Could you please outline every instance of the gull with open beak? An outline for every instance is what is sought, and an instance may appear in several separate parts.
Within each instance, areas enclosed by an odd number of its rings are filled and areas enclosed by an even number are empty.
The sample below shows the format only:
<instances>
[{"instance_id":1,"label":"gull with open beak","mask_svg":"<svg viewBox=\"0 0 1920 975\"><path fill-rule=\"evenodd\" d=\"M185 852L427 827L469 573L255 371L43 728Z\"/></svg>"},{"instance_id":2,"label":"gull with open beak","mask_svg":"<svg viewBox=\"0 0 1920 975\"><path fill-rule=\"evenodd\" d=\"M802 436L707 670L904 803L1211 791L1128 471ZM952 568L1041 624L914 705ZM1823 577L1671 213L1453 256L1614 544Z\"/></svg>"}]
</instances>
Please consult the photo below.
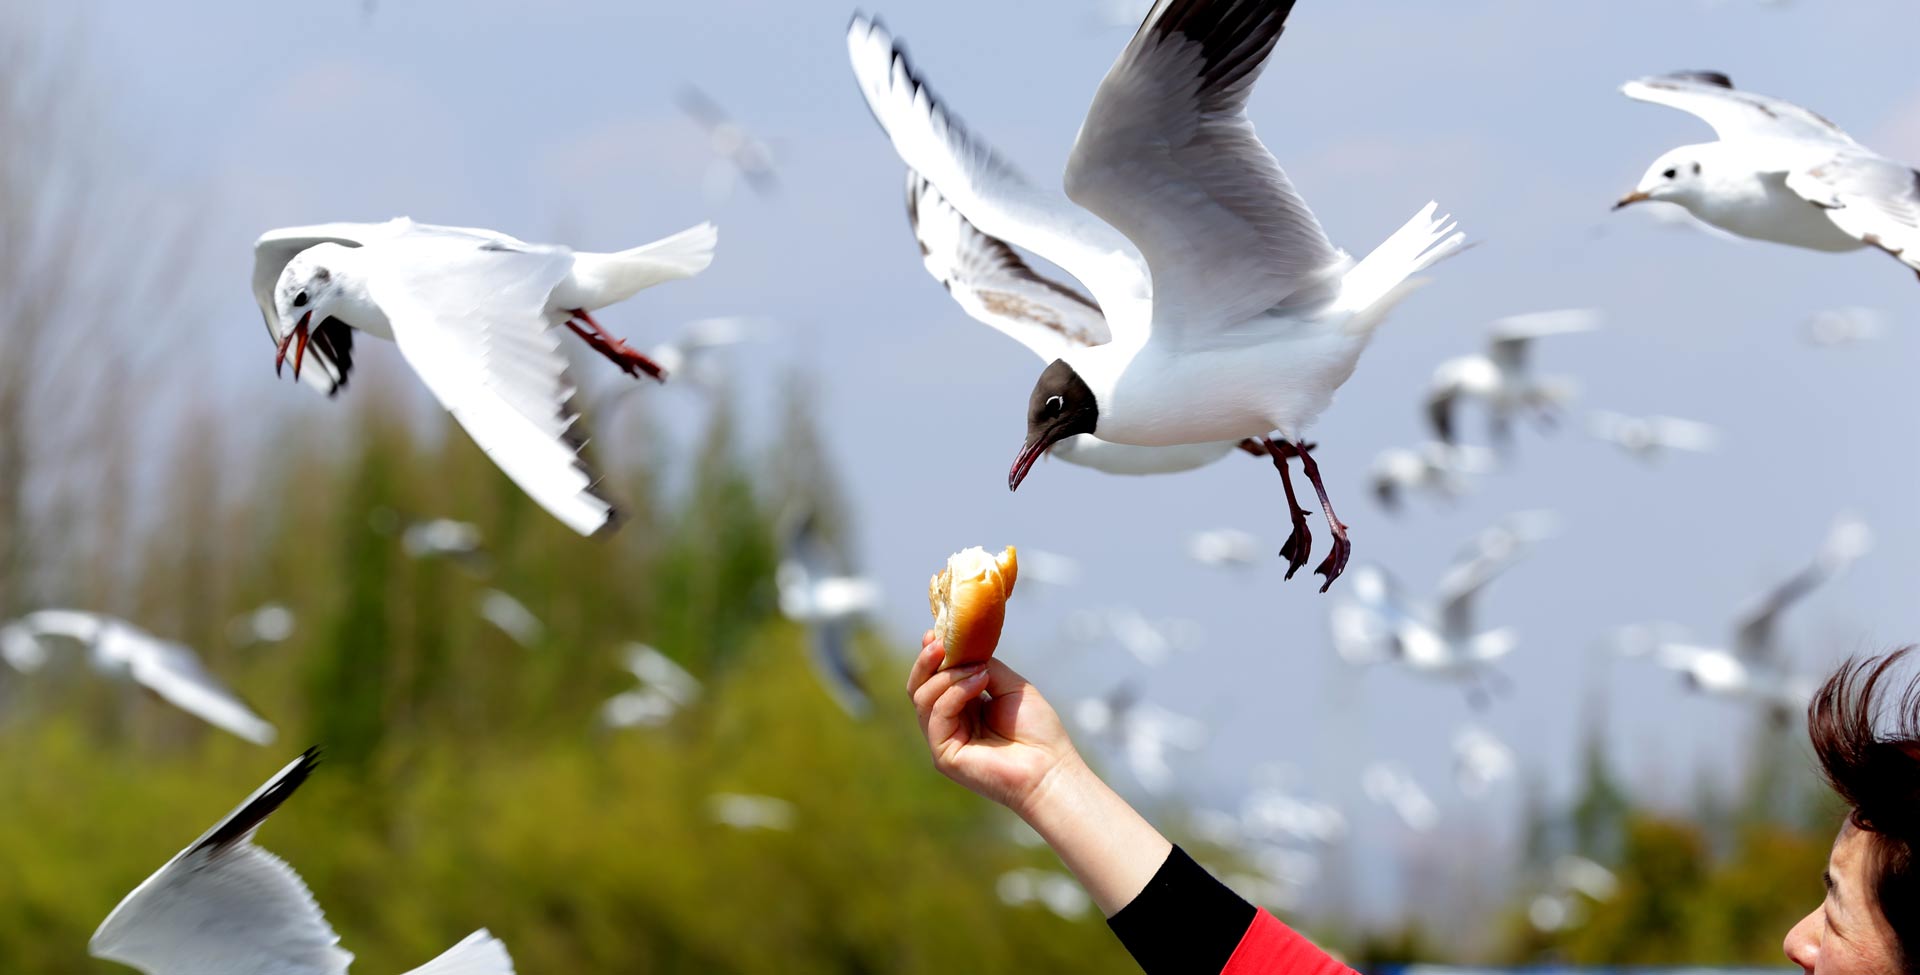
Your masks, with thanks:
<instances>
[{"instance_id":1,"label":"gull with open beak","mask_svg":"<svg viewBox=\"0 0 1920 975\"><path fill-rule=\"evenodd\" d=\"M563 246L532 244L489 230L431 226L401 218L382 224L330 224L270 231L256 242L253 291L277 347L276 369L290 357L297 380L311 356L314 368L303 373L310 384L331 396L347 383L355 330L391 340L431 391L494 462L536 502L581 535L596 534L617 525L617 511L596 489L596 479L581 460L566 359L557 330L563 324L629 375L665 380L665 370L601 328L591 313L654 285L698 274L710 264L717 235L710 223L652 243L612 254L577 252Z\"/></svg>"}]
</instances>

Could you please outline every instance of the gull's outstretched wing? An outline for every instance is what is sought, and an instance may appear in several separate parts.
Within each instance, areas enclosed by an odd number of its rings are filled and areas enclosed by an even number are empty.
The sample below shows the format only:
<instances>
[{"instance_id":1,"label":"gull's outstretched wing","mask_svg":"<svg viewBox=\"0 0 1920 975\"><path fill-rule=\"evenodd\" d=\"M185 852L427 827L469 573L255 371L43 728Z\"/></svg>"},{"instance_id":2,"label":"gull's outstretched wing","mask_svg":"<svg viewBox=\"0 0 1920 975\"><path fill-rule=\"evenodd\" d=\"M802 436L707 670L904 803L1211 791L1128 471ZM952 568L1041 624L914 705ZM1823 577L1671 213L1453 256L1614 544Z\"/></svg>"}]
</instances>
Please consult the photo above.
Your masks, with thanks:
<instances>
[{"instance_id":1,"label":"gull's outstretched wing","mask_svg":"<svg viewBox=\"0 0 1920 975\"><path fill-rule=\"evenodd\" d=\"M1601 313L1592 309L1568 309L1513 316L1494 322L1489 333L1489 355L1502 371L1511 375L1523 373L1527 367L1530 344L1534 340L1548 336L1592 331L1598 328L1602 320Z\"/></svg>"},{"instance_id":2,"label":"gull's outstretched wing","mask_svg":"<svg viewBox=\"0 0 1920 975\"><path fill-rule=\"evenodd\" d=\"M1908 266L1920 271L1920 172L1905 165L1864 151L1843 151L1810 168L1791 171L1785 179L1788 189L1824 210L1829 220L1845 233L1869 245L1880 248Z\"/></svg>"},{"instance_id":3,"label":"gull's outstretched wing","mask_svg":"<svg viewBox=\"0 0 1920 975\"><path fill-rule=\"evenodd\" d=\"M913 71L904 51L879 21L857 14L848 28L848 49L855 76L869 107L903 161L939 189L942 196L983 234L1031 251L1060 266L1089 289L1109 320L1134 317L1144 329L1149 314L1151 285L1140 254L1122 233L1059 196L1035 187L960 124Z\"/></svg>"},{"instance_id":4,"label":"gull's outstretched wing","mask_svg":"<svg viewBox=\"0 0 1920 975\"><path fill-rule=\"evenodd\" d=\"M1535 544L1551 535L1555 529L1556 519L1549 511L1515 513L1476 535L1442 577L1436 588L1435 599L1441 632L1449 641L1464 642L1474 637L1473 600L1478 593L1528 554Z\"/></svg>"},{"instance_id":5,"label":"gull's outstretched wing","mask_svg":"<svg viewBox=\"0 0 1920 975\"><path fill-rule=\"evenodd\" d=\"M1816 113L1786 101L1735 89L1727 76L1716 72L1686 72L1645 78L1627 83L1620 90L1630 98L1673 108L1692 114L1707 122L1722 140L1782 139L1855 146L1859 145L1835 124Z\"/></svg>"},{"instance_id":6,"label":"gull's outstretched wing","mask_svg":"<svg viewBox=\"0 0 1920 975\"><path fill-rule=\"evenodd\" d=\"M572 257L566 249L477 240L453 234L410 235L384 244L388 254L368 280L368 292L389 318L399 350L437 398L502 471L543 508L583 536L610 530L617 524L617 509L595 490L596 479L579 456L580 442L573 437L572 388L558 336L544 313L551 292L569 273Z\"/></svg>"},{"instance_id":7,"label":"gull's outstretched wing","mask_svg":"<svg viewBox=\"0 0 1920 975\"><path fill-rule=\"evenodd\" d=\"M907 175L907 203L910 220L927 270L971 317L1018 341L1050 364L1071 348L1103 344L1111 339L1105 318L1095 304L1067 286L1038 274L1003 241L982 233L946 201L931 183L909 168Z\"/></svg>"},{"instance_id":8,"label":"gull's outstretched wing","mask_svg":"<svg viewBox=\"0 0 1920 975\"><path fill-rule=\"evenodd\" d=\"M1736 616L1734 649L1745 661L1769 666L1781 664L1781 650L1775 638L1775 628L1781 614L1851 564L1871 547L1871 533L1863 521L1844 515L1834 524L1814 561L1753 601Z\"/></svg>"},{"instance_id":9,"label":"gull's outstretched wing","mask_svg":"<svg viewBox=\"0 0 1920 975\"><path fill-rule=\"evenodd\" d=\"M1070 158L1065 178L1068 196L1121 231L1142 252L1151 271L1154 326L1211 329L1236 324L1275 307L1310 309L1333 299L1349 261L1333 244L1267 148L1258 139L1245 110L1248 96L1285 26L1294 0L1161 0L1100 85ZM1111 315L1117 333L1138 323Z\"/></svg>"},{"instance_id":10,"label":"gull's outstretched wing","mask_svg":"<svg viewBox=\"0 0 1920 975\"><path fill-rule=\"evenodd\" d=\"M252 290L272 340L277 344L286 331L276 313L273 290L283 270L298 253L320 243L335 243L355 248L372 241L404 232L412 226L411 221L401 218L381 224L343 222L276 229L263 234L255 243L255 265L252 277ZM309 385L330 396L344 386L352 367L352 330L337 323L320 322L313 330L302 377Z\"/></svg>"},{"instance_id":11,"label":"gull's outstretched wing","mask_svg":"<svg viewBox=\"0 0 1920 975\"><path fill-rule=\"evenodd\" d=\"M338 939L300 877L283 861L251 843L256 829L305 781L317 762L311 749L286 767L228 816L136 888L110 913L89 942L90 955L136 967L149 975L346 975L352 955L338 947Z\"/></svg>"},{"instance_id":12,"label":"gull's outstretched wing","mask_svg":"<svg viewBox=\"0 0 1920 975\"><path fill-rule=\"evenodd\" d=\"M854 623L852 616L834 616L807 623L810 633L810 661L821 686L842 710L855 719L863 719L871 713L871 698L864 686L859 668L855 661L852 647Z\"/></svg>"},{"instance_id":13,"label":"gull's outstretched wing","mask_svg":"<svg viewBox=\"0 0 1920 975\"><path fill-rule=\"evenodd\" d=\"M124 632L117 627L108 638L139 643L123 650L133 679L175 706L219 728L258 745L271 744L278 735L275 727L255 712L217 678L205 669L197 654L190 648L139 633Z\"/></svg>"},{"instance_id":14,"label":"gull's outstretched wing","mask_svg":"<svg viewBox=\"0 0 1920 975\"><path fill-rule=\"evenodd\" d=\"M515 975L513 964L504 944L484 928L474 932L429 963L411 971L406 975Z\"/></svg>"}]
</instances>

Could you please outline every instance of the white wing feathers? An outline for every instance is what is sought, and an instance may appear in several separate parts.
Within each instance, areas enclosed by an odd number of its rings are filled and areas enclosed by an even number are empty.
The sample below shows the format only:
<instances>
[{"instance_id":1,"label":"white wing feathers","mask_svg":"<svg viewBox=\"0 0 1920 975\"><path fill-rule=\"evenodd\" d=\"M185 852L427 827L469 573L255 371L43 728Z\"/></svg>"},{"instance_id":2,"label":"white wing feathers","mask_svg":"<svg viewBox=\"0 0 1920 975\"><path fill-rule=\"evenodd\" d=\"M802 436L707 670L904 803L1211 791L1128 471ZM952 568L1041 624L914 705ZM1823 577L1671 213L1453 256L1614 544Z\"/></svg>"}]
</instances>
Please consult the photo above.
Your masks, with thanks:
<instances>
[{"instance_id":1,"label":"white wing feathers","mask_svg":"<svg viewBox=\"0 0 1920 975\"><path fill-rule=\"evenodd\" d=\"M302 783L316 763L311 751L290 764L228 816L131 892L98 928L88 946L93 956L128 964L152 975L227 975L231 973L273 973L277 975L345 975L353 955L338 947L338 939L299 876L279 858L251 844L252 836L262 822Z\"/></svg>"},{"instance_id":2,"label":"white wing feathers","mask_svg":"<svg viewBox=\"0 0 1920 975\"><path fill-rule=\"evenodd\" d=\"M1824 210L1828 219L1846 234L1885 251L1914 269L1920 269L1920 173L1900 163L1862 151L1841 152L1814 166L1788 173L1785 184L1793 192Z\"/></svg>"},{"instance_id":3,"label":"white wing feathers","mask_svg":"<svg viewBox=\"0 0 1920 975\"><path fill-rule=\"evenodd\" d=\"M1236 324L1272 308L1308 310L1333 298L1347 263L1257 135L1245 112L1246 100L1284 28L1292 0L1161 0L1099 87L1069 161L1065 180L1068 196L1121 231L1140 248L1151 270L1155 320L1200 326ZM1135 324L1115 319L1116 330Z\"/></svg>"},{"instance_id":4,"label":"white wing feathers","mask_svg":"<svg viewBox=\"0 0 1920 975\"><path fill-rule=\"evenodd\" d=\"M205 669L198 657L188 647L157 640L156 645L132 656L128 662L132 678L175 706L213 725L258 745L270 744L278 736L275 727L257 714Z\"/></svg>"},{"instance_id":5,"label":"white wing feathers","mask_svg":"<svg viewBox=\"0 0 1920 975\"><path fill-rule=\"evenodd\" d=\"M1858 144L1835 124L1814 112L1785 101L1735 89L1727 76L1712 72L1695 72L1643 78L1626 84L1620 90L1630 98L1673 108L1692 114L1708 123L1723 141L1777 139L1820 142L1858 148Z\"/></svg>"},{"instance_id":6,"label":"white wing feathers","mask_svg":"<svg viewBox=\"0 0 1920 975\"><path fill-rule=\"evenodd\" d=\"M1086 286L1110 320L1138 316L1143 328L1150 308L1150 282L1138 250L1115 229L1060 196L1031 185L983 143L973 138L914 73L905 53L880 22L856 14L848 31L849 54L856 79L869 107L904 162L936 187L952 206L984 234L1031 251L1058 265Z\"/></svg>"},{"instance_id":7,"label":"white wing feathers","mask_svg":"<svg viewBox=\"0 0 1920 975\"><path fill-rule=\"evenodd\" d=\"M980 232L946 201L931 184L909 168L907 175L908 215L928 273L945 287L953 299L972 317L1021 343L1048 363L1058 359L1070 348L1103 344L1111 339L1105 319L1092 302L1064 285L1039 275L1004 242Z\"/></svg>"},{"instance_id":8,"label":"white wing feathers","mask_svg":"<svg viewBox=\"0 0 1920 975\"><path fill-rule=\"evenodd\" d=\"M369 293L388 315L399 350L428 387L500 469L546 510L584 536L612 527L618 516L612 504L594 491L595 480L578 455L579 444L567 433L577 417L568 406L572 393L558 336L551 328L545 310L554 288L568 275L572 257L565 249L525 245L481 244L445 237L420 237L394 242L393 247L425 251L393 264L426 270L401 276L377 267L368 278Z\"/></svg>"},{"instance_id":9,"label":"white wing feathers","mask_svg":"<svg viewBox=\"0 0 1920 975\"><path fill-rule=\"evenodd\" d=\"M474 932L444 953L425 965L411 971L406 975L515 975L512 961L503 943L484 928Z\"/></svg>"}]
</instances>

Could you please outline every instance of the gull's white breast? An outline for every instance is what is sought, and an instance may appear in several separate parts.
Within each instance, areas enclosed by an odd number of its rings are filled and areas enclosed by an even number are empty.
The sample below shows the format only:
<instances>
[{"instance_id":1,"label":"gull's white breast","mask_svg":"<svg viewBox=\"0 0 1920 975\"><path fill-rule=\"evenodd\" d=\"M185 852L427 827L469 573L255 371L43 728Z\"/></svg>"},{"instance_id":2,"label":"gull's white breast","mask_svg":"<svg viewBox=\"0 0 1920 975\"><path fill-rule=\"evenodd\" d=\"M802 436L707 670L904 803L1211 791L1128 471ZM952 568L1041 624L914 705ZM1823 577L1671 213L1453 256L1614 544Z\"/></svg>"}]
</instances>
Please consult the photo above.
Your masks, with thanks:
<instances>
[{"instance_id":1,"label":"gull's white breast","mask_svg":"<svg viewBox=\"0 0 1920 975\"><path fill-rule=\"evenodd\" d=\"M1343 328L1344 316L1316 319L1259 318L1237 327L1249 331L1246 342L1227 334L1208 345L1173 348L1149 340L1115 378L1103 383L1084 373L1102 407L1095 435L1114 443L1154 446L1260 437L1276 430L1294 440L1330 405L1334 392L1352 373L1369 337ZM1103 347L1085 351L1101 354Z\"/></svg>"}]
</instances>

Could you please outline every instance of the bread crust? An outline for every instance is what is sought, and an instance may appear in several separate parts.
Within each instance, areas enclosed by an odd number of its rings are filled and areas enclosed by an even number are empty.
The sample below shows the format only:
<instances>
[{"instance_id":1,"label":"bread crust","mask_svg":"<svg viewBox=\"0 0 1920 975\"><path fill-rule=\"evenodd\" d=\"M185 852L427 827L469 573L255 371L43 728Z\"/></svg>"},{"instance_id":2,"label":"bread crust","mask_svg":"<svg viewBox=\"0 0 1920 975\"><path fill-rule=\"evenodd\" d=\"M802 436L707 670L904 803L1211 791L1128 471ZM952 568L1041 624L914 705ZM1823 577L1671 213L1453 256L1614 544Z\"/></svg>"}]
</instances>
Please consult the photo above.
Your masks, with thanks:
<instances>
[{"instance_id":1,"label":"bread crust","mask_svg":"<svg viewBox=\"0 0 1920 975\"><path fill-rule=\"evenodd\" d=\"M936 634L945 648L945 658L941 669L985 661L995 653L1003 627L1006 601L1013 591L1017 576L1017 550L1009 545L997 558L977 546L951 555L945 567L930 579L928 594Z\"/></svg>"}]
</instances>

